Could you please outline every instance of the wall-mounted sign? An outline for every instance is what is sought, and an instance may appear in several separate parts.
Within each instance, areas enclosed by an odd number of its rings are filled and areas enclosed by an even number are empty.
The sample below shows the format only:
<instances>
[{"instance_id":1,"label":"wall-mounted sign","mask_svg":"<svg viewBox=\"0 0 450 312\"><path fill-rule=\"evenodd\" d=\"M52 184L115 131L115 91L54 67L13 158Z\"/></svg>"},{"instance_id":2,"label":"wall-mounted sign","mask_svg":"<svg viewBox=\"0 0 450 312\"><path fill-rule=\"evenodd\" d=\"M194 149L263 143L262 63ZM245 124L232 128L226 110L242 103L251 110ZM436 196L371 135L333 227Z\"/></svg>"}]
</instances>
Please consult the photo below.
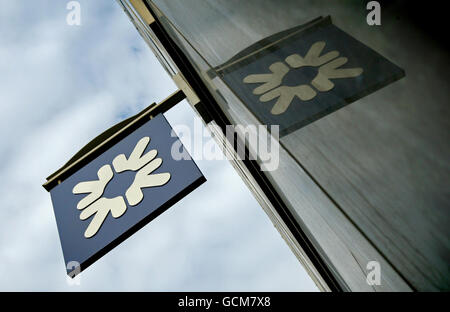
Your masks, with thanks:
<instances>
[{"instance_id":1,"label":"wall-mounted sign","mask_svg":"<svg viewBox=\"0 0 450 312\"><path fill-rule=\"evenodd\" d=\"M72 275L84 269L201 184L206 181L199 169L192 159L174 160L171 155L171 149L174 143L182 147L178 137L172 133L172 129L163 115L159 114L139 127L103 152L50 190L63 252L66 264L79 262L80 268L68 268L68 274Z\"/></svg>"},{"instance_id":2,"label":"wall-mounted sign","mask_svg":"<svg viewBox=\"0 0 450 312\"><path fill-rule=\"evenodd\" d=\"M280 135L285 135L302 127L403 77L404 71L373 50L366 46L332 24L331 17L317 19L309 24L291 29L262 40L244 51L225 64L215 70L263 125L280 125Z\"/></svg>"}]
</instances>

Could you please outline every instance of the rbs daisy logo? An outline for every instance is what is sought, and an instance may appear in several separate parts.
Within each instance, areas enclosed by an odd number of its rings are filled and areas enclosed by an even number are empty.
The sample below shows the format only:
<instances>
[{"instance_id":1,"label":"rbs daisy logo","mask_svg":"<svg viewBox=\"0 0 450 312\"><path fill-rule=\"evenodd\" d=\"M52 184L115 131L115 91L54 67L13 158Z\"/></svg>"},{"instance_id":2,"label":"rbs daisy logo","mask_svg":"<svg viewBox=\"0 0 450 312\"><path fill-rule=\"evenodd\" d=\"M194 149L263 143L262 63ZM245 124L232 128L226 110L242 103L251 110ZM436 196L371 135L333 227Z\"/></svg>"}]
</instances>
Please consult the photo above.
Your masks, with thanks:
<instances>
[{"instance_id":1,"label":"rbs daisy logo","mask_svg":"<svg viewBox=\"0 0 450 312\"><path fill-rule=\"evenodd\" d=\"M402 69L334 25L330 17L320 17L308 23L277 33L258 42L242 51L225 63L215 69L215 74L221 77L262 125L279 125L280 138L357 100L401 78L405 75Z\"/></svg>"},{"instance_id":2,"label":"rbs daisy logo","mask_svg":"<svg viewBox=\"0 0 450 312\"><path fill-rule=\"evenodd\" d=\"M339 51L331 51L325 54L321 55L326 43L322 40L312 45L305 57L295 54L288 56L285 61L288 65L281 62L273 63L269 68L272 74L255 74L247 76L243 81L246 83L263 83L262 85L254 89L253 94L258 95L263 94L259 99L262 103L278 98L271 111L272 115L278 115L285 112L295 97L303 101L309 101L316 97L317 91L322 92L326 92L332 90L335 85L331 79L353 78L363 74L363 68L340 68L349 61L346 57L339 57ZM300 84L292 86L282 85L283 79L292 69L300 69L310 67L318 68L317 73L311 80L309 84Z\"/></svg>"},{"instance_id":3,"label":"rbs daisy logo","mask_svg":"<svg viewBox=\"0 0 450 312\"><path fill-rule=\"evenodd\" d=\"M113 218L118 218L126 212L127 208L124 197L120 196L112 198L102 197L107 184L113 179L114 174L109 164L101 167L97 172L98 180L82 182L78 183L73 189L74 194L90 193L77 203L77 210L83 210L80 215L80 220L85 220L95 215L84 233L85 238L89 238L95 235L110 212ZM120 173L128 170L136 172L134 180L125 193L125 197L130 206L135 206L141 202L144 196L141 188L161 186L167 183L171 177L170 173L163 173L153 174L151 173L162 165L162 158L155 158L158 150L154 149L143 155L143 153L150 141L150 137L144 137L139 141L128 159L124 154L118 155L112 162L115 172Z\"/></svg>"},{"instance_id":4,"label":"rbs daisy logo","mask_svg":"<svg viewBox=\"0 0 450 312\"><path fill-rule=\"evenodd\" d=\"M201 172L189 155L163 115L159 114L150 120L144 119L139 124L126 127L126 132L117 137L103 149L93 156L69 176L50 189L53 206L68 274L72 276L79 273L120 243L179 201L206 181ZM171 150L174 145L185 151L183 159L173 159ZM70 263L80 263L79 267L75 267ZM106 142L111 139L108 132ZM125 129L122 124L119 128ZM183 208L180 204L177 209ZM101 138L105 138L102 133Z\"/></svg>"}]
</instances>

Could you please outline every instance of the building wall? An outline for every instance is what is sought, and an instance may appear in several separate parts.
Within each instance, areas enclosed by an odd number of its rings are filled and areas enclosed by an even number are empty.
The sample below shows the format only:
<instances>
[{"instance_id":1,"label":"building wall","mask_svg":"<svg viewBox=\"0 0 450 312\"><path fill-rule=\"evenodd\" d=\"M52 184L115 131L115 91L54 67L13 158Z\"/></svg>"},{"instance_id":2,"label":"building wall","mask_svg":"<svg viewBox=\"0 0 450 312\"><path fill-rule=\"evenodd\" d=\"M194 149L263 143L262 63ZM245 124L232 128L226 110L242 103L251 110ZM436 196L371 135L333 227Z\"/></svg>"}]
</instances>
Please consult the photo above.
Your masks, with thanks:
<instances>
[{"instance_id":1,"label":"building wall","mask_svg":"<svg viewBox=\"0 0 450 312\"><path fill-rule=\"evenodd\" d=\"M330 15L334 24L405 70L406 77L392 84L281 138L280 168L265 174L333 272L347 289L354 290L440 290L450 288L450 277L448 272L450 223L449 165L448 79L443 75L449 64L449 56L443 44L433 38L405 10L406 5L400 1L382 2L382 26L367 26L365 4L359 1L255 0L242 1L232 0L156 0L147 2L160 14L159 18L179 45L190 58L223 111L234 124L256 124L260 123L234 91L229 88L219 76L214 75L214 70L259 41L278 32L306 23L318 17ZM379 261L382 271L382 283L378 286L370 286L365 282L368 261Z\"/></svg>"}]
</instances>

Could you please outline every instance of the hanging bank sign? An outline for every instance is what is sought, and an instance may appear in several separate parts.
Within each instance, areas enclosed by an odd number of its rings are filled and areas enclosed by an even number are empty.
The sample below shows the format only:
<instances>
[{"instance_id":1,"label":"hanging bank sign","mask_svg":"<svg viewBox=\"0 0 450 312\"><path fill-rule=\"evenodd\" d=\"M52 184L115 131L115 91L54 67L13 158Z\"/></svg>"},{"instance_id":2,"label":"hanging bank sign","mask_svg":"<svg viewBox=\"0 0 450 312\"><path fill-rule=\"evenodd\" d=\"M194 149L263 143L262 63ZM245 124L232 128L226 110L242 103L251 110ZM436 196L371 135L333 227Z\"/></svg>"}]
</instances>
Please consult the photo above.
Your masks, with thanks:
<instances>
[{"instance_id":1,"label":"hanging bank sign","mask_svg":"<svg viewBox=\"0 0 450 312\"><path fill-rule=\"evenodd\" d=\"M317 19L309 23L281 32L254 44L234 57L229 61L215 69L215 73L221 77L263 125L280 125L280 135L285 135L306 125L401 78L405 75L403 70L373 50L333 25L330 17Z\"/></svg>"},{"instance_id":2,"label":"hanging bank sign","mask_svg":"<svg viewBox=\"0 0 450 312\"><path fill-rule=\"evenodd\" d=\"M68 266L67 273L72 276L84 269L201 184L206 180L192 159L174 160L171 155L171 145L182 146L165 117L159 114L141 125L106 149L65 179L54 186L44 185L50 191L65 261ZM71 265L69 263L79 263L79 267Z\"/></svg>"}]
</instances>

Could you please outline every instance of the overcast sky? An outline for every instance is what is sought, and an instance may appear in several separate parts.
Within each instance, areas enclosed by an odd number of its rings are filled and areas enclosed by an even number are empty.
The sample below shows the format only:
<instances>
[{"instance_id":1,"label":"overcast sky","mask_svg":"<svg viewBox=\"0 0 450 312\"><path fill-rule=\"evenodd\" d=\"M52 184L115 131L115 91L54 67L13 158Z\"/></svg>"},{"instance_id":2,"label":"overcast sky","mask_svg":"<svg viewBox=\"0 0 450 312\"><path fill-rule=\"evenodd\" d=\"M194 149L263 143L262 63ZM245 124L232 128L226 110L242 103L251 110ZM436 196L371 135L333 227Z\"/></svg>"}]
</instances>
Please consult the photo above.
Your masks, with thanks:
<instances>
[{"instance_id":1,"label":"overcast sky","mask_svg":"<svg viewBox=\"0 0 450 312\"><path fill-rule=\"evenodd\" d=\"M227 161L196 161L208 181L91 266L81 274L81 285L69 286L66 281L65 267L50 196L41 185L47 176L60 167L92 138L119 121L136 113L153 102L159 102L177 89L119 6L112 0L81 0L81 26L66 25L66 0L0 0L0 99L3 121L0 125L1 140L0 145L0 291L141 291L294 291L317 290L315 286L251 194ZM183 102L165 114L171 125L184 124L193 127L195 115L187 103Z\"/></svg>"}]
</instances>

